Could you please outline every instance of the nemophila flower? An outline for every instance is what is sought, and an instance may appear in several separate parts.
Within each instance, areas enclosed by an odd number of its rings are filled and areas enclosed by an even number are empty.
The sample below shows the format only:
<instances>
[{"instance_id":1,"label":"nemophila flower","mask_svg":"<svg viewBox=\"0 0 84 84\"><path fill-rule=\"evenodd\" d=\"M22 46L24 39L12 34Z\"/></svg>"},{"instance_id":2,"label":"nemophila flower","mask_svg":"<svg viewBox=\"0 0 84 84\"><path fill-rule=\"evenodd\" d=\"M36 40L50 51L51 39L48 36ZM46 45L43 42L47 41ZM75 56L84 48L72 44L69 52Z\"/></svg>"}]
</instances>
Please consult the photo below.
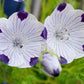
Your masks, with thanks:
<instances>
[{"instance_id":1,"label":"nemophila flower","mask_svg":"<svg viewBox=\"0 0 84 84\"><path fill-rule=\"evenodd\" d=\"M44 49L43 43L44 45L44 40L41 36L41 35L43 28L43 24L42 24L39 22L37 20L33 15L23 11L19 12L17 12L12 15L7 19L3 18L0 19L0 51L2 52L0 56L0 58L7 60L4 58L8 57L9 60L8 65L10 66L14 66L22 68L29 67L33 66L39 62L38 57L40 56L42 49L43 47ZM4 56L1 55L3 54Z\"/></svg>"},{"instance_id":2,"label":"nemophila flower","mask_svg":"<svg viewBox=\"0 0 84 84\"><path fill-rule=\"evenodd\" d=\"M25 1L23 0L13 0L19 2Z\"/></svg>"},{"instance_id":3,"label":"nemophila flower","mask_svg":"<svg viewBox=\"0 0 84 84\"><path fill-rule=\"evenodd\" d=\"M44 68L43 67L43 72L50 76L55 77L59 75L62 69L61 70L61 66L56 56L55 55L51 55L48 53L44 53L43 58L41 62L41 63Z\"/></svg>"},{"instance_id":4,"label":"nemophila flower","mask_svg":"<svg viewBox=\"0 0 84 84\"><path fill-rule=\"evenodd\" d=\"M52 52L56 53L59 57L62 56L64 60L65 58L68 63L69 63L73 61L73 59L83 57L84 55L84 12L81 10L74 10L72 6L70 4L64 3L62 4L60 4L54 11L51 15L46 18L44 25L47 31L47 41L46 39L47 45L54 51ZM62 63L62 60L61 61Z\"/></svg>"}]
</instances>

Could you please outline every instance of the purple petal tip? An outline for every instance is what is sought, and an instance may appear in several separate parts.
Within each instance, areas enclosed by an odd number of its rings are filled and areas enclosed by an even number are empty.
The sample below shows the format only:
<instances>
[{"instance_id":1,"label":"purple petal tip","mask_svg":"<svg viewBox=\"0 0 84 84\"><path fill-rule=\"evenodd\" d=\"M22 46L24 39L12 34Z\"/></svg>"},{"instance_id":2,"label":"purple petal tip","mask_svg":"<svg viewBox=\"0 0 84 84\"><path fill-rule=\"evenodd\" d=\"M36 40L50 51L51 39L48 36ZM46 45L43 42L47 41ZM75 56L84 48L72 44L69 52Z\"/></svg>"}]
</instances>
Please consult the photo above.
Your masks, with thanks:
<instances>
[{"instance_id":1,"label":"purple petal tip","mask_svg":"<svg viewBox=\"0 0 84 84\"><path fill-rule=\"evenodd\" d=\"M37 64L38 62L39 64L39 58L37 57L33 57L35 58L31 58L30 61L30 65L33 66Z\"/></svg>"},{"instance_id":2,"label":"purple petal tip","mask_svg":"<svg viewBox=\"0 0 84 84\"><path fill-rule=\"evenodd\" d=\"M66 3L64 3L60 4L57 8L57 10L61 11L60 12L65 9L66 5Z\"/></svg>"},{"instance_id":3,"label":"purple petal tip","mask_svg":"<svg viewBox=\"0 0 84 84\"><path fill-rule=\"evenodd\" d=\"M84 22L84 14L82 14L81 17L81 22Z\"/></svg>"},{"instance_id":4,"label":"purple petal tip","mask_svg":"<svg viewBox=\"0 0 84 84\"><path fill-rule=\"evenodd\" d=\"M84 48L84 45L82 45L82 48Z\"/></svg>"},{"instance_id":5,"label":"purple petal tip","mask_svg":"<svg viewBox=\"0 0 84 84\"><path fill-rule=\"evenodd\" d=\"M9 60L9 59L6 55L2 54L0 56L0 61L6 63L4 64L8 64Z\"/></svg>"},{"instance_id":6,"label":"purple petal tip","mask_svg":"<svg viewBox=\"0 0 84 84\"><path fill-rule=\"evenodd\" d=\"M0 28L0 33L2 33L2 30Z\"/></svg>"},{"instance_id":7,"label":"purple petal tip","mask_svg":"<svg viewBox=\"0 0 84 84\"><path fill-rule=\"evenodd\" d=\"M83 50L84 52L84 45L82 45Z\"/></svg>"},{"instance_id":8,"label":"purple petal tip","mask_svg":"<svg viewBox=\"0 0 84 84\"><path fill-rule=\"evenodd\" d=\"M27 18L28 14L27 12L21 11L17 13L18 19L19 17L21 21L22 21Z\"/></svg>"},{"instance_id":9,"label":"purple petal tip","mask_svg":"<svg viewBox=\"0 0 84 84\"><path fill-rule=\"evenodd\" d=\"M47 40L47 30L44 26L44 29L41 34L42 37L46 40Z\"/></svg>"},{"instance_id":10,"label":"purple petal tip","mask_svg":"<svg viewBox=\"0 0 84 84\"><path fill-rule=\"evenodd\" d=\"M62 64L67 64L67 61L64 57L60 56L59 62Z\"/></svg>"}]
</instances>

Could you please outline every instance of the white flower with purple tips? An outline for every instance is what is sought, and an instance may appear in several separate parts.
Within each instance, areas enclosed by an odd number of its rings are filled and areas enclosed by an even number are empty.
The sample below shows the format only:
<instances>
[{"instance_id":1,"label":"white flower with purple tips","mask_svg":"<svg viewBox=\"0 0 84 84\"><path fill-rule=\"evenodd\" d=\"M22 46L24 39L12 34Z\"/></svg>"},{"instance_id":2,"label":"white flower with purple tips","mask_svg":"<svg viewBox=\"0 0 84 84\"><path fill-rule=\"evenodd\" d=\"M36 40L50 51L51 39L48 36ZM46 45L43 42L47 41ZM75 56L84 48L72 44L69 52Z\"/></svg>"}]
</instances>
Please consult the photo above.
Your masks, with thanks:
<instances>
[{"instance_id":1,"label":"white flower with purple tips","mask_svg":"<svg viewBox=\"0 0 84 84\"><path fill-rule=\"evenodd\" d=\"M10 66L13 66L22 68L31 67L38 63L39 62L39 58L38 58L41 54L42 49L44 46L43 47L44 40L41 36L41 35L43 28L43 24L41 24L41 23L37 21L36 17L31 14L27 13L28 12L20 11L22 12L17 12L12 15L7 19L3 18L0 18L0 50L2 53L0 55L0 61L7 62L9 63L6 63Z\"/></svg>"},{"instance_id":2,"label":"white flower with purple tips","mask_svg":"<svg viewBox=\"0 0 84 84\"><path fill-rule=\"evenodd\" d=\"M84 12L81 10L74 10L74 9L71 5L67 3L62 3L64 4L60 4L54 11L51 15L47 17L44 23L45 29L46 27L47 35L47 41L46 39L47 44L53 51L55 53L60 57L61 57L60 63L61 61L63 64L63 59L65 59L64 64L72 62L75 59L80 58L84 56ZM45 39L44 37L46 36L43 36L44 40Z\"/></svg>"},{"instance_id":3,"label":"white flower with purple tips","mask_svg":"<svg viewBox=\"0 0 84 84\"><path fill-rule=\"evenodd\" d=\"M52 77L60 76L59 75L62 69L57 57L54 55L52 55L48 53L44 53L43 55L43 59L42 59L41 63L43 67L43 72Z\"/></svg>"}]
</instances>

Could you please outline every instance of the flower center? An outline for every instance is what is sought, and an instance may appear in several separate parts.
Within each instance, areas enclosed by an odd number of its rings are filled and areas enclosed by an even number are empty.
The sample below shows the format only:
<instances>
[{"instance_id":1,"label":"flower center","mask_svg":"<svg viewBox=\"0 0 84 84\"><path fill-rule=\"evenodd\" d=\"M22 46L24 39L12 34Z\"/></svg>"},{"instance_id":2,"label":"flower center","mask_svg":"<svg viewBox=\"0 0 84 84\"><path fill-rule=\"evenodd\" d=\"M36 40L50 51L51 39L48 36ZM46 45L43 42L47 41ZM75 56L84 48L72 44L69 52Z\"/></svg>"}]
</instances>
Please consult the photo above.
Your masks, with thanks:
<instances>
[{"instance_id":1,"label":"flower center","mask_svg":"<svg viewBox=\"0 0 84 84\"><path fill-rule=\"evenodd\" d=\"M22 42L20 39L15 39L13 42L14 47L22 48L23 47Z\"/></svg>"},{"instance_id":2,"label":"flower center","mask_svg":"<svg viewBox=\"0 0 84 84\"><path fill-rule=\"evenodd\" d=\"M66 28L62 28L64 29L60 32L56 32L56 39L58 39L64 41L69 40L70 34L70 33Z\"/></svg>"}]
</instances>

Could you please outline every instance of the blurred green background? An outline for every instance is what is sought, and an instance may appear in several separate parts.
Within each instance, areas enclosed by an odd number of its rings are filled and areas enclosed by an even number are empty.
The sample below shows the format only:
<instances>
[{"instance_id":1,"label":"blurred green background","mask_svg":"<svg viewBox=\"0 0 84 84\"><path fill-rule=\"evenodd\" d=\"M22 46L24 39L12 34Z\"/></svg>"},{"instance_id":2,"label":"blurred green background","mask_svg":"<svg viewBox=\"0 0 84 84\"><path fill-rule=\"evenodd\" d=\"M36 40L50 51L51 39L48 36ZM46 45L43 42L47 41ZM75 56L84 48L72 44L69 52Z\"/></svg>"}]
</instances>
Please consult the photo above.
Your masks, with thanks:
<instances>
[{"instance_id":1,"label":"blurred green background","mask_svg":"<svg viewBox=\"0 0 84 84\"><path fill-rule=\"evenodd\" d=\"M26 68L22 69L14 67L7 66L6 64L0 62L0 84L84 84L84 58L82 58L80 59L74 60L72 63L64 65L62 65L63 70L62 71L59 76L54 78L52 77L50 77L45 74L41 71L41 67L40 64L38 64L35 66L31 68ZM37 15L38 20L42 22L43 23L46 17L52 13L52 12L59 4L64 2L69 3L76 9L80 9L84 10L84 1L82 0L41 0L40 8L38 16ZM29 12L30 13L32 13L31 7L32 3L34 0L25 0L24 2L25 6L25 10ZM2 8L0 4L0 17L4 17L2 16L6 17L5 13L4 15L3 6Z\"/></svg>"}]
</instances>

